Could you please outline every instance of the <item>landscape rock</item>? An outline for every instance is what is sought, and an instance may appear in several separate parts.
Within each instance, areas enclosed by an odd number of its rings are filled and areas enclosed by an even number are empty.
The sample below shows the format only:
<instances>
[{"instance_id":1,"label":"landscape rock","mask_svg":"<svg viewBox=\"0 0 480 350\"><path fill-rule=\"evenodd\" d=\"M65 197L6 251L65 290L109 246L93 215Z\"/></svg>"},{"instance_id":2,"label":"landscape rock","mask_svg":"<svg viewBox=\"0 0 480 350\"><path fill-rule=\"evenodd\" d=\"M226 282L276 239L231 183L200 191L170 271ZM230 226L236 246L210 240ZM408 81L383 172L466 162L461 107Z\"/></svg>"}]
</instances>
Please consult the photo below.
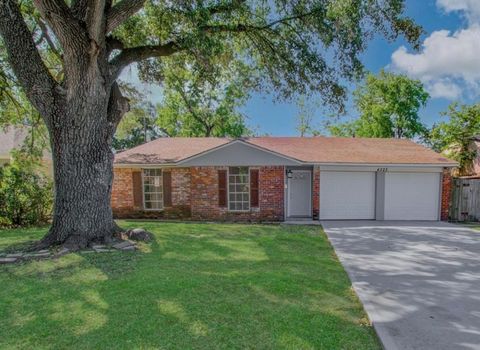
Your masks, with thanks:
<instances>
[{"instance_id":1,"label":"landscape rock","mask_svg":"<svg viewBox=\"0 0 480 350\"><path fill-rule=\"evenodd\" d=\"M91 248L95 250L96 249L106 249L107 247L106 245L94 244L96 245L92 245Z\"/></svg>"},{"instance_id":2,"label":"landscape rock","mask_svg":"<svg viewBox=\"0 0 480 350\"><path fill-rule=\"evenodd\" d=\"M132 245L130 246L128 246L121 249L123 251L132 251L136 250L136 247Z\"/></svg>"},{"instance_id":3,"label":"landscape rock","mask_svg":"<svg viewBox=\"0 0 480 350\"><path fill-rule=\"evenodd\" d=\"M61 256L66 254L70 252L70 249L69 249L65 247L63 247L63 248L59 250L56 254L56 256Z\"/></svg>"},{"instance_id":4,"label":"landscape rock","mask_svg":"<svg viewBox=\"0 0 480 350\"><path fill-rule=\"evenodd\" d=\"M122 242L114 244L113 247L113 248L121 250L124 250L126 248L131 246L131 247L135 248L134 245L134 243L130 241L122 241Z\"/></svg>"},{"instance_id":5,"label":"landscape rock","mask_svg":"<svg viewBox=\"0 0 480 350\"><path fill-rule=\"evenodd\" d=\"M110 252L113 250L101 248L94 248L94 251L98 253L106 252Z\"/></svg>"},{"instance_id":6,"label":"landscape rock","mask_svg":"<svg viewBox=\"0 0 480 350\"><path fill-rule=\"evenodd\" d=\"M50 257L50 252L46 252L48 253L39 253L29 254L27 257L27 255L24 257L35 258L45 258Z\"/></svg>"},{"instance_id":7,"label":"landscape rock","mask_svg":"<svg viewBox=\"0 0 480 350\"><path fill-rule=\"evenodd\" d=\"M15 258L11 258L3 257L5 258L0 258L0 264L4 264L13 263L17 261L19 259Z\"/></svg>"},{"instance_id":8,"label":"landscape rock","mask_svg":"<svg viewBox=\"0 0 480 350\"><path fill-rule=\"evenodd\" d=\"M126 234L128 238L133 240L140 241L148 242L152 241L152 234L147 231L143 229L137 228L138 229L127 230Z\"/></svg>"},{"instance_id":9,"label":"landscape rock","mask_svg":"<svg viewBox=\"0 0 480 350\"><path fill-rule=\"evenodd\" d=\"M25 255L22 253L10 253L12 254L8 254L7 253L6 258L21 258Z\"/></svg>"}]
</instances>

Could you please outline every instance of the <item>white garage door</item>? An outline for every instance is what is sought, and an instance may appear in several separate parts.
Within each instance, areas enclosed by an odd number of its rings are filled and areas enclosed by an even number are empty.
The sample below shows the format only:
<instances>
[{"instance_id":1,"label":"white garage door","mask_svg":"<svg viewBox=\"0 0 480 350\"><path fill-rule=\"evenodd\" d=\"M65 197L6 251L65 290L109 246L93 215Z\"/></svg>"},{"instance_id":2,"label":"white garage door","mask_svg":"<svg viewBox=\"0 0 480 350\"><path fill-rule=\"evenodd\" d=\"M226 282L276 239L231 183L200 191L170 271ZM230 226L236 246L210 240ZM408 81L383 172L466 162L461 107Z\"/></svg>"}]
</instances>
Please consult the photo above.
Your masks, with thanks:
<instances>
[{"instance_id":1,"label":"white garage door","mask_svg":"<svg viewBox=\"0 0 480 350\"><path fill-rule=\"evenodd\" d=\"M385 209L384 216L385 220L438 220L439 204L440 173L385 173Z\"/></svg>"},{"instance_id":2,"label":"white garage door","mask_svg":"<svg viewBox=\"0 0 480 350\"><path fill-rule=\"evenodd\" d=\"M375 172L329 172L325 171L320 173L320 219L375 219Z\"/></svg>"}]
</instances>

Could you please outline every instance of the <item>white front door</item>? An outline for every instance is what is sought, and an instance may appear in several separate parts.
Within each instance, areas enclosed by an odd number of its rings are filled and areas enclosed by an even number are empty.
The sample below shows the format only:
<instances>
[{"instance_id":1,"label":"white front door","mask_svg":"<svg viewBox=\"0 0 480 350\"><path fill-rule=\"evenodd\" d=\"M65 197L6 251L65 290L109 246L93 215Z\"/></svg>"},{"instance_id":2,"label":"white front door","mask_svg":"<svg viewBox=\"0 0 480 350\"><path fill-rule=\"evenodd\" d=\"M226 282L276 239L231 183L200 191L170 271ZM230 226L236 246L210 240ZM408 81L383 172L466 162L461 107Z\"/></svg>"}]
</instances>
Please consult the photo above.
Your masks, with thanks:
<instances>
[{"instance_id":1,"label":"white front door","mask_svg":"<svg viewBox=\"0 0 480 350\"><path fill-rule=\"evenodd\" d=\"M325 171L320 173L320 219L326 220L359 219L375 219L375 193L376 181L375 172L355 172Z\"/></svg>"},{"instance_id":2,"label":"white front door","mask_svg":"<svg viewBox=\"0 0 480 350\"><path fill-rule=\"evenodd\" d=\"M311 193L312 192L311 188L312 182L311 175L311 171L307 170L291 170L292 173L290 177L287 181L287 190L288 194L287 201L287 217L311 217L312 213L311 204L312 204Z\"/></svg>"},{"instance_id":3,"label":"white front door","mask_svg":"<svg viewBox=\"0 0 480 350\"><path fill-rule=\"evenodd\" d=\"M385 176L385 209L384 216L385 220L438 220L439 215L440 183L440 173L400 173L388 172Z\"/></svg>"}]
</instances>

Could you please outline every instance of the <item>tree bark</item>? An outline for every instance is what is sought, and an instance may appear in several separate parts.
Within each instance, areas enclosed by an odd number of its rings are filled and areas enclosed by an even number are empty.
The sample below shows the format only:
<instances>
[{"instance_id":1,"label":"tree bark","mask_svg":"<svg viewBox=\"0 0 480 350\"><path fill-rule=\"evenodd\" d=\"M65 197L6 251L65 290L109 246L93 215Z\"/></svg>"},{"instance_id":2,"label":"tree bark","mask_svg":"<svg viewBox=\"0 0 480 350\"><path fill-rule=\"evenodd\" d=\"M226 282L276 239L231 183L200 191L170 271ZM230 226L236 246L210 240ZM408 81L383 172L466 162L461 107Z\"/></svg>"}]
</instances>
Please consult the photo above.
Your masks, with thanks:
<instances>
[{"instance_id":1,"label":"tree bark","mask_svg":"<svg viewBox=\"0 0 480 350\"><path fill-rule=\"evenodd\" d=\"M40 243L41 247L62 244L73 250L80 249L93 242L109 242L115 232L119 230L113 219L110 203L113 174L113 164L112 141L117 124L126 110L126 104L123 100L116 85L108 92L105 84L97 83L85 80L59 110L53 115L49 129L53 159L55 191L53 221L50 230Z\"/></svg>"}]
</instances>

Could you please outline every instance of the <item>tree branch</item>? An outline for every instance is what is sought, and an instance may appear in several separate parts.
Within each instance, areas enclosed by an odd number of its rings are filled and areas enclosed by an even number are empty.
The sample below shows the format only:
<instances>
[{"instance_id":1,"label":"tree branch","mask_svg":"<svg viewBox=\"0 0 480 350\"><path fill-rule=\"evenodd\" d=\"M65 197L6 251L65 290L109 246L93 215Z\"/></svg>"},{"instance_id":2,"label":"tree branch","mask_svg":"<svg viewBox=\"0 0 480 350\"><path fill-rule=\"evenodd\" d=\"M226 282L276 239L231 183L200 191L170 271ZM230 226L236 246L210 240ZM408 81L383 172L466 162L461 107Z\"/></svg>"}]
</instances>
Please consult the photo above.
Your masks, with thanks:
<instances>
[{"instance_id":1,"label":"tree branch","mask_svg":"<svg viewBox=\"0 0 480 350\"><path fill-rule=\"evenodd\" d=\"M203 26L199 29L209 33L228 32L242 32L260 30L265 30L273 27L279 24L287 23L293 20L300 19L313 15L321 10L313 10L309 12L287 17L282 18L271 22L264 25L251 25L247 24L227 25L211 25Z\"/></svg>"},{"instance_id":2,"label":"tree branch","mask_svg":"<svg viewBox=\"0 0 480 350\"><path fill-rule=\"evenodd\" d=\"M55 45L49 34L48 28L47 27L43 20L39 18L36 21L42 32L42 38L44 38L50 48L55 55L60 59L62 59L62 56Z\"/></svg>"},{"instance_id":3,"label":"tree branch","mask_svg":"<svg viewBox=\"0 0 480 350\"><path fill-rule=\"evenodd\" d=\"M87 0L72 0L71 11L74 17L80 20L85 21L86 14L87 8Z\"/></svg>"},{"instance_id":4,"label":"tree branch","mask_svg":"<svg viewBox=\"0 0 480 350\"><path fill-rule=\"evenodd\" d=\"M44 64L33 40L32 35L27 26L22 16L18 5L15 0L2 0L0 3L0 33L5 44L8 56L8 61L21 85L30 101L40 113L48 125L50 115L52 110L56 105L56 101L59 96L56 91L58 86L48 71Z\"/></svg>"},{"instance_id":5,"label":"tree branch","mask_svg":"<svg viewBox=\"0 0 480 350\"><path fill-rule=\"evenodd\" d=\"M211 130L214 127L210 127L206 120L205 120L198 115L195 111L190 102L190 101L186 95L182 85L180 81L177 81L176 85L176 89L179 93L192 117L198 122L205 128L205 135L206 137L210 136Z\"/></svg>"},{"instance_id":6,"label":"tree branch","mask_svg":"<svg viewBox=\"0 0 480 350\"><path fill-rule=\"evenodd\" d=\"M145 0L121 0L118 4L111 8L107 16L107 20L106 33L113 31L117 27L123 23L124 21L137 12L144 6Z\"/></svg>"},{"instance_id":7,"label":"tree branch","mask_svg":"<svg viewBox=\"0 0 480 350\"><path fill-rule=\"evenodd\" d=\"M88 45L89 41L84 27L80 24L80 20L74 17L69 8L63 0L33 0L36 8L38 9L43 19L47 22L54 32L65 52L78 50L78 43Z\"/></svg>"},{"instance_id":8,"label":"tree branch","mask_svg":"<svg viewBox=\"0 0 480 350\"><path fill-rule=\"evenodd\" d=\"M120 74L123 69L127 66L132 63L141 61L149 58L156 57L160 57L169 56L183 49L174 42L172 41L162 45L151 45L128 48L124 49L120 54L113 58L110 63L112 68L111 74L112 80L115 80Z\"/></svg>"},{"instance_id":9,"label":"tree branch","mask_svg":"<svg viewBox=\"0 0 480 350\"><path fill-rule=\"evenodd\" d=\"M114 50L122 50L124 49L124 45L122 41L112 36L107 36L106 41L106 48L108 53L109 53Z\"/></svg>"},{"instance_id":10,"label":"tree branch","mask_svg":"<svg viewBox=\"0 0 480 350\"><path fill-rule=\"evenodd\" d=\"M106 20L104 14L106 5L105 0L87 0L87 6L88 10L86 14L86 20L87 28L90 38L94 40L99 45L103 45L105 39L105 35L104 33L106 25Z\"/></svg>"},{"instance_id":11,"label":"tree branch","mask_svg":"<svg viewBox=\"0 0 480 350\"><path fill-rule=\"evenodd\" d=\"M122 95L119 87L117 83L113 83L107 111L107 117L112 129L111 135L113 136L118 125L122 118L130 109L130 105L128 99Z\"/></svg>"},{"instance_id":12,"label":"tree branch","mask_svg":"<svg viewBox=\"0 0 480 350\"><path fill-rule=\"evenodd\" d=\"M214 14L229 12L238 8L243 4L246 3L246 0L233 0L229 3L221 3L211 7L207 8L208 11L210 15L216 15Z\"/></svg>"}]
</instances>

